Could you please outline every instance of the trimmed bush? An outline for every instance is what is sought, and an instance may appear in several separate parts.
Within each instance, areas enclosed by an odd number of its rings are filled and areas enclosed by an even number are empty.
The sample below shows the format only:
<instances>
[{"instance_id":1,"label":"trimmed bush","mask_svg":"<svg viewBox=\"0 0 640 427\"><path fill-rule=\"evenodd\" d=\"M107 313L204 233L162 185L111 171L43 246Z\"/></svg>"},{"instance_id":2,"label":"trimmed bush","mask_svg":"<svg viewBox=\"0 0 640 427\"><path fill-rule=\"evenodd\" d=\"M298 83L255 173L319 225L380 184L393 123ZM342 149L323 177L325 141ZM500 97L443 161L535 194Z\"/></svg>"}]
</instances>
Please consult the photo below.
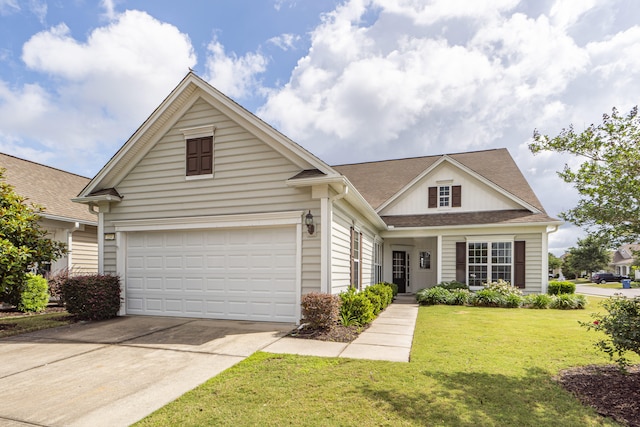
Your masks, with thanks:
<instances>
[{"instance_id":1,"label":"trimmed bush","mask_svg":"<svg viewBox=\"0 0 640 427\"><path fill-rule=\"evenodd\" d=\"M422 305L427 305L446 304L450 296L450 291L441 287L434 287L430 288L426 288L421 290L416 293L416 298L418 303Z\"/></svg>"},{"instance_id":2,"label":"trimmed bush","mask_svg":"<svg viewBox=\"0 0 640 427\"><path fill-rule=\"evenodd\" d=\"M442 282L436 285L436 287L440 287L448 290L461 289L468 289L468 287L466 284L453 280L455 281L446 282Z\"/></svg>"},{"instance_id":3,"label":"trimmed bush","mask_svg":"<svg viewBox=\"0 0 640 427\"><path fill-rule=\"evenodd\" d=\"M59 305L63 306L62 293L62 287L64 283L68 280L71 275L71 271L67 268L63 268L50 275L48 279L49 291L51 298L57 301Z\"/></svg>"},{"instance_id":4,"label":"trimmed bush","mask_svg":"<svg viewBox=\"0 0 640 427\"><path fill-rule=\"evenodd\" d=\"M374 308L369 299L364 293L358 292L353 288L350 287L347 291L340 293L340 298L342 302L340 309L340 319L344 325L351 324L362 326L364 326L372 322L375 317L374 312Z\"/></svg>"},{"instance_id":5,"label":"trimmed bush","mask_svg":"<svg viewBox=\"0 0 640 427\"><path fill-rule=\"evenodd\" d=\"M313 292L303 295L301 299L302 322L308 324L310 328L326 330L332 328L338 323L341 301L339 296L325 293L319 293Z\"/></svg>"},{"instance_id":6,"label":"trimmed bush","mask_svg":"<svg viewBox=\"0 0 640 427\"><path fill-rule=\"evenodd\" d=\"M586 297L583 295L569 294L563 293L552 297L552 301L550 307L554 309L584 309L586 305Z\"/></svg>"},{"instance_id":7,"label":"trimmed bush","mask_svg":"<svg viewBox=\"0 0 640 427\"><path fill-rule=\"evenodd\" d=\"M568 281L550 281L548 285L548 295L570 294L574 294L576 289L575 283Z\"/></svg>"},{"instance_id":8,"label":"trimmed bush","mask_svg":"<svg viewBox=\"0 0 640 427\"><path fill-rule=\"evenodd\" d=\"M64 302L68 312L84 320L99 320L111 318L116 316L120 307L120 282L118 276L108 275L86 275L72 277L63 283L61 291Z\"/></svg>"},{"instance_id":9,"label":"trimmed bush","mask_svg":"<svg viewBox=\"0 0 640 427\"><path fill-rule=\"evenodd\" d=\"M546 294L531 294L524 297L524 305L530 308L537 309L548 309L553 299L550 295Z\"/></svg>"},{"instance_id":10,"label":"trimmed bush","mask_svg":"<svg viewBox=\"0 0 640 427\"><path fill-rule=\"evenodd\" d=\"M374 315L376 316L383 310L382 304L381 296L373 292L371 292L365 289L362 293L371 303L373 310Z\"/></svg>"},{"instance_id":11,"label":"trimmed bush","mask_svg":"<svg viewBox=\"0 0 640 427\"><path fill-rule=\"evenodd\" d=\"M366 288L365 291L371 293L379 295L381 300L381 311L390 305L393 299L393 290L388 284L384 283L377 283Z\"/></svg>"},{"instance_id":12,"label":"trimmed bush","mask_svg":"<svg viewBox=\"0 0 640 427\"><path fill-rule=\"evenodd\" d=\"M447 305L465 305L469 303L472 295L467 289L453 289L449 291L449 296L446 302Z\"/></svg>"},{"instance_id":13,"label":"trimmed bush","mask_svg":"<svg viewBox=\"0 0 640 427\"><path fill-rule=\"evenodd\" d=\"M392 299L396 297L398 293L398 285L393 283L385 282L381 282L385 285L391 288L392 292Z\"/></svg>"},{"instance_id":14,"label":"trimmed bush","mask_svg":"<svg viewBox=\"0 0 640 427\"><path fill-rule=\"evenodd\" d=\"M580 322L585 328L604 332L608 338L597 341L595 346L609 355L610 359L618 363L622 369L629 365L629 361L625 356L628 351L630 351L640 355L640 297L628 298L621 296L615 296L607 299L601 305L609 312L605 315L597 314L593 314L594 321L592 323Z\"/></svg>"},{"instance_id":15,"label":"trimmed bush","mask_svg":"<svg viewBox=\"0 0 640 427\"><path fill-rule=\"evenodd\" d=\"M25 284L21 294L20 300L17 305L17 310L24 312L39 312L44 310L47 306L49 299L49 294L47 281L44 277L30 273L27 273Z\"/></svg>"}]
</instances>

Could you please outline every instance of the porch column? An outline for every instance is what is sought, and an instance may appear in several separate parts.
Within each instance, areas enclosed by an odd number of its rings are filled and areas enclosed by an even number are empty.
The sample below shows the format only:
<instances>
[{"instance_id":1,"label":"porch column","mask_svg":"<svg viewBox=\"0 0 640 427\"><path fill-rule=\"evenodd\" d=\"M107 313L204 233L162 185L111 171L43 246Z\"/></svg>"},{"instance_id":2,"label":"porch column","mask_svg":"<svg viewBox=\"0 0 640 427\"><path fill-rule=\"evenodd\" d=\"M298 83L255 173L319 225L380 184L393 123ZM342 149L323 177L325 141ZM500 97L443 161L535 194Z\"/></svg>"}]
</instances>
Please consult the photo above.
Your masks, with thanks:
<instances>
[{"instance_id":1,"label":"porch column","mask_svg":"<svg viewBox=\"0 0 640 427\"><path fill-rule=\"evenodd\" d=\"M436 262L436 283L442 283L442 235L438 235L437 238L437 248L436 253L437 251Z\"/></svg>"}]
</instances>

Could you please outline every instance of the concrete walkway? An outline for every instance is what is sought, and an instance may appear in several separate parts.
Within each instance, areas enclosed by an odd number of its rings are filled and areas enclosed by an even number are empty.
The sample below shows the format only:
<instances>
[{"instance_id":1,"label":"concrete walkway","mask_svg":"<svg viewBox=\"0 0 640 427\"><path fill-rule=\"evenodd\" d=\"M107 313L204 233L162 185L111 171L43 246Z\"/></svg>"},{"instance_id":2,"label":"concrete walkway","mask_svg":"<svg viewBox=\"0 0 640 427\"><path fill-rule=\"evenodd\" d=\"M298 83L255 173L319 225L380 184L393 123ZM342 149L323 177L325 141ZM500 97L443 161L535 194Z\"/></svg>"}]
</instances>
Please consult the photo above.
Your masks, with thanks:
<instances>
[{"instance_id":1,"label":"concrete walkway","mask_svg":"<svg viewBox=\"0 0 640 427\"><path fill-rule=\"evenodd\" d=\"M393 303L374 320L370 327L363 332L357 339L350 343L340 343L285 337L265 347L262 351L273 353L328 357L337 357L376 360L383 360L397 362L409 362L412 342L418 311L418 306L413 295L399 295Z\"/></svg>"},{"instance_id":2,"label":"concrete walkway","mask_svg":"<svg viewBox=\"0 0 640 427\"><path fill-rule=\"evenodd\" d=\"M610 297L616 294L620 294L630 298L636 297L640 297L640 288L624 289L612 289L600 288L595 286L591 286L587 284L576 284L576 293L594 296Z\"/></svg>"}]
</instances>

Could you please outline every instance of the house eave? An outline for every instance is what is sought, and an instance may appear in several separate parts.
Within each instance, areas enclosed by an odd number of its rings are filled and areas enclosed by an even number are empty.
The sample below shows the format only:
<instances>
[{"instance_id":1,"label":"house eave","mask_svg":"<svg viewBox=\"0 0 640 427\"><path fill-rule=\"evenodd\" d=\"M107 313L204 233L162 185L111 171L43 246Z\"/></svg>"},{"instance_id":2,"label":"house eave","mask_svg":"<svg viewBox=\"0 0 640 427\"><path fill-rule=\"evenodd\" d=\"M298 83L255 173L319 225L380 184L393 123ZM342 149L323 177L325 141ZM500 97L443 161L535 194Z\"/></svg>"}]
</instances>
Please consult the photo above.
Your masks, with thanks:
<instances>
[{"instance_id":1,"label":"house eave","mask_svg":"<svg viewBox=\"0 0 640 427\"><path fill-rule=\"evenodd\" d=\"M505 228L503 229L518 227L534 227L538 228L550 226L556 228L564 223L561 221L547 221L545 222L504 223L486 224L466 224L443 226L404 227L387 226L385 231L381 232L381 238L388 238L414 236L422 234L433 235L440 234L445 231L453 231L473 228L477 229L496 228Z\"/></svg>"},{"instance_id":2,"label":"house eave","mask_svg":"<svg viewBox=\"0 0 640 427\"><path fill-rule=\"evenodd\" d=\"M71 199L72 202L86 204L90 204L100 202L121 202L122 198L114 195L108 194L103 195L89 196L79 197Z\"/></svg>"},{"instance_id":3,"label":"house eave","mask_svg":"<svg viewBox=\"0 0 640 427\"><path fill-rule=\"evenodd\" d=\"M79 219L73 218L54 215L43 213L39 213L40 217L48 220L64 222L71 223L76 223L86 225L97 226L99 222L95 221L90 221Z\"/></svg>"}]
</instances>

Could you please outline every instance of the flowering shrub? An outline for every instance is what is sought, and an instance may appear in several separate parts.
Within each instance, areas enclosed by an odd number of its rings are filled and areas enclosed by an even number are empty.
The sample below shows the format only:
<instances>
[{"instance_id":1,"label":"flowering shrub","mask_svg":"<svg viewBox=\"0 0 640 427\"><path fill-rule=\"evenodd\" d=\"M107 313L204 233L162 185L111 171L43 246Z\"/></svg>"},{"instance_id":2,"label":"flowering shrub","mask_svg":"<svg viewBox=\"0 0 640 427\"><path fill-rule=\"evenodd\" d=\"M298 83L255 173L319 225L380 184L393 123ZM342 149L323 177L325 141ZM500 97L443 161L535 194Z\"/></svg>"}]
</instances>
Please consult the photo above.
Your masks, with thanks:
<instances>
[{"instance_id":1,"label":"flowering shrub","mask_svg":"<svg viewBox=\"0 0 640 427\"><path fill-rule=\"evenodd\" d=\"M624 355L629 351L633 352L640 355L640 297L631 298L627 298L618 295L607 299L602 304L604 308L609 312L605 315L597 314L593 314L594 322L581 322L581 325L585 327L589 330L592 329L604 332L608 338L596 341L595 346L609 355L610 359L615 361L622 369L629 365L629 361Z\"/></svg>"},{"instance_id":2,"label":"flowering shrub","mask_svg":"<svg viewBox=\"0 0 640 427\"><path fill-rule=\"evenodd\" d=\"M317 329L329 329L337 325L341 301L339 296L325 293L317 293L313 292L302 296L301 303L303 322L307 324L312 328Z\"/></svg>"},{"instance_id":3,"label":"flowering shrub","mask_svg":"<svg viewBox=\"0 0 640 427\"><path fill-rule=\"evenodd\" d=\"M485 289L497 292L498 293L503 296L514 295L522 296L523 295L522 291L518 288L512 285L508 282L501 279L500 278L497 282L493 282L485 284Z\"/></svg>"},{"instance_id":4,"label":"flowering shrub","mask_svg":"<svg viewBox=\"0 0 640 427\"><path fill-rule=\"evenodd\" d=\"M99 320L111 318L116 316L120 307L120 285L118 276L108 275L87 275L71 277L62 284L61 291L62 297L68 312L77 316L78 318L86 320Z\"/></svg>"}]
</instances>

